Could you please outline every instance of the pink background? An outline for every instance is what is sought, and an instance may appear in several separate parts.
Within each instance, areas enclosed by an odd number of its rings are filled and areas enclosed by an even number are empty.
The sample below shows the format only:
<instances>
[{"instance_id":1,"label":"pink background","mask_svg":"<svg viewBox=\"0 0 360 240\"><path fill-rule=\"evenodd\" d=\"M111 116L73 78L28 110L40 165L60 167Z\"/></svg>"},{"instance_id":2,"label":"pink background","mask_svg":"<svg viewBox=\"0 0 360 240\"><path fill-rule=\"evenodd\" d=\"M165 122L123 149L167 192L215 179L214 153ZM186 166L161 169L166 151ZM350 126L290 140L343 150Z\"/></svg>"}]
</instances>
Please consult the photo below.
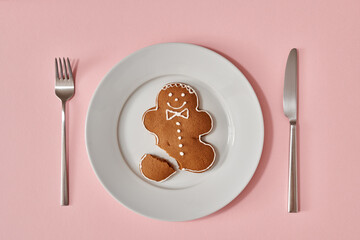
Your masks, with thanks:
<instances>
[{"instance_id":1,"label":"pink background","mask_svg":"<svg viewBox=\"0 0 360 240\"><path fill-rule=\"evenodd\" d=\"M0 177L0 239L160 239L225 239L359 239L360 197L360 129L360 1L273 0L235 1L189 0L115 1L38 1L0 0L0 133L1 158ZM251 182L241 194L225 208L205 218L188 222L173 223L148 219L125 208L109 195L95 176L88 159L84 137L85 119L90 99L100 81L113 65L134 51L149 45L163 42L184 42L198 44L212 49L229 58L246 76L256 91L263 110L265 125L265 146L260 164ZM299 178L301 211L297 214L288 214L286 210L288 143L289 126L282 109L283 75L288 52L293 47L299 48L299 116ZM70 207L59 207L61 105L54 93L54 58L58 56L68 56L73 59L78 59L76 69L77 91L69 106L70 156Z\"/></svg>"}]
</instances>

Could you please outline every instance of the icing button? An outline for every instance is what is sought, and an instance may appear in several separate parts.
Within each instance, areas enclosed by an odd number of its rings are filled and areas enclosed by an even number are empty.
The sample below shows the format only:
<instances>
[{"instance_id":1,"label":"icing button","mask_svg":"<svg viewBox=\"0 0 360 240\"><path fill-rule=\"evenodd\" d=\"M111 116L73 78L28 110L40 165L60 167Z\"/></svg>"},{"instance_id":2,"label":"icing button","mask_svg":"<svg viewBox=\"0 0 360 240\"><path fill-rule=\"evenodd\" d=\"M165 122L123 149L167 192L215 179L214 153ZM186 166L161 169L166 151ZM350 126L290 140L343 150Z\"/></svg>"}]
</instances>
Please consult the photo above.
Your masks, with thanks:
<instances>
[{"instance_id":1,"label":"icing button","mask_svg":"<svg viewBox=\"0 0 360 240\"><path fill-rule=\"evenodd\" d=\"M176 122L176 125L180 125L180 122Z\"/></svg>"},{"instance_id":2,"label":"icing button","mask_svg":"<svg viewBox=\"0 0 360 240\"><path fill-rule=\"evenodd\" d=\"M183 138L180 136L177 138L180 140Z\"/></svg>"},{"instance_id":3,"label":"icing button","mask_svg":"<svg viewBox=\"0 0 360 240\"><path fill-rule=\"evenodd\" d=\"M180 133L182 131L179 129L177 129L177 132Z\"/></svg>"},{"instance_id":4,"label":"icing button","mask_svg":"<svg viewBox=\"0 0 360 240\"><path fill-rule=\"evenodd\" d=\"M183 144L179 144L180 149L182 146L183 148Z\"/></svg>"},{"instance_id":5,"label":"icing button","mask_svg":"<svg viewBox=\"0 0 360 240\"><path fill-rule=\"evenodd\" d=\"M184 156L184 153L182 152L179 153L181 154L179 155Z\"/></svg>"}]
</instances>

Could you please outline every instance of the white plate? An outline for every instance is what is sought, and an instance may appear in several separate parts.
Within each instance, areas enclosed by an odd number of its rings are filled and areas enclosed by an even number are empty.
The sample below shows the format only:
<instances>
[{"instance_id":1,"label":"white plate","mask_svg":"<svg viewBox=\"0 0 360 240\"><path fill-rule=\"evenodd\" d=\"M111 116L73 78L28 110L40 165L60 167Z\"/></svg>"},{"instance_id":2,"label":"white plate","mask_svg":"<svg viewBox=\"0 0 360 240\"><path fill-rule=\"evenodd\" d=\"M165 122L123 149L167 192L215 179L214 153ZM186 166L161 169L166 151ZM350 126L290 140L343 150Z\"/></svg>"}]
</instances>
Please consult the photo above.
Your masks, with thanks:
<instances>
[{"instance_id":1,"label":"white plate","mask_svg":"<svg viewBox=\"0 0 360 240\"><path fill-rule=\"evenodd\" d=\"M222 208L235 198L246 186L255 172L262 152L264 133L262 113L258 100L251 86L242 73L226 59L211 50L195 45L180 43L165 43L144 48L127 57L119 63L107 74L98 87L89 106L86 125L86 141L88 153L93 167L100 181L113 197L130 209L140 214L153 218L170 221L182 221L196 219L212 213ZM203 139L213 145L217 154L216 162L211 169L203 173L179 172L163 183L155 183L144 179L139 171L139 163L143 154L152 153L170 159L164 151L155 145L155 137L146 130L142 123L142 115L149 108L155 106L155 99L162 86L170 82L181 82L190 84L198 93L201 109L208 111L213 117L214 129Z\"/></svg>"}]
</instances>

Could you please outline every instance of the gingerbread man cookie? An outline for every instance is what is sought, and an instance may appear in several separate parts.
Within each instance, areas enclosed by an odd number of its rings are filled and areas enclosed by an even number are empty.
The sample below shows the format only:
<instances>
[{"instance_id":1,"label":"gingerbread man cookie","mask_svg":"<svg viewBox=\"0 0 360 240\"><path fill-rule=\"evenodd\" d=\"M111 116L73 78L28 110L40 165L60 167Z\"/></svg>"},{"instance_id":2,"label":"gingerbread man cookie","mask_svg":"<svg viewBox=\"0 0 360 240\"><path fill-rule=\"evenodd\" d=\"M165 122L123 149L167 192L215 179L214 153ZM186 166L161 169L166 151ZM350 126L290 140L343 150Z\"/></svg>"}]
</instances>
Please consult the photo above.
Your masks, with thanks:
<instances>
[{"instance_id":1,"label":"gingerbread man cookie","mask_svg":"<svg viewBox=\"0 0 360 240\"><path fill-rule=\"evenodd\" d=\"M203 172L209 169L213 164L215 160L215 152L213 147L209 144L202 141L201 137L211 131L212 127L212 118L206 111L198 110L198 97L194 89L188 85L181 83L169 83L162 88L157 97L156 102L156 106L146 111L143 116L143 123L146 129L155 135L157 145L164 150L177 161L180 170L184 170L192 172Z\"/></svg>"}]
</instances>

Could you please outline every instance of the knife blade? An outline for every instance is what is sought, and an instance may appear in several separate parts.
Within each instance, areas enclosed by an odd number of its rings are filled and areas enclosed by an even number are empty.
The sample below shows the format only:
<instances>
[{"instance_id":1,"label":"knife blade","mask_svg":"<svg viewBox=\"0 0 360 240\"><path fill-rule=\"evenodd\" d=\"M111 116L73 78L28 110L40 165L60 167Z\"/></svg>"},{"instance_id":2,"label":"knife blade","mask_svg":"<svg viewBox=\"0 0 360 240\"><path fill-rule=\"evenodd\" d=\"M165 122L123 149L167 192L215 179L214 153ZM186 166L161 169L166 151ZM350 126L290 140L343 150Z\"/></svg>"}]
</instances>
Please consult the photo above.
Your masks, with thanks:
<instances>
[{"instance_id":1,"label":"knife blade","mask_svg":"<svg viewBox=\"0 0 360 240\"><path fill-rule=\"evenodd\" d=\"M298 74L298 64L297 49L293 48L290 52L287 61L285 72L284 87L283 104L284 112L285 116L289 119L290 125L290 141L289 160L288 199L288 212L291 213L298 212L298 200L297 177L297 136L296 132L297 114L297 109L298 101L297 96Z\"/></svg>"},{"instance_id":2,"label":"knife blade","mask_svg":"<svg viewBox=\"0 0 360 240\"><path fill-rule=\"evenodd\" d=\"M288 117L290 122L296 122L297 118L297 83L298 79L297 78L298 74L297 69L297 49L293 48L290 52L287 61L285 73L284 87L283 104L284 112L287 117Z\"/></svg>"}]
</instances>

